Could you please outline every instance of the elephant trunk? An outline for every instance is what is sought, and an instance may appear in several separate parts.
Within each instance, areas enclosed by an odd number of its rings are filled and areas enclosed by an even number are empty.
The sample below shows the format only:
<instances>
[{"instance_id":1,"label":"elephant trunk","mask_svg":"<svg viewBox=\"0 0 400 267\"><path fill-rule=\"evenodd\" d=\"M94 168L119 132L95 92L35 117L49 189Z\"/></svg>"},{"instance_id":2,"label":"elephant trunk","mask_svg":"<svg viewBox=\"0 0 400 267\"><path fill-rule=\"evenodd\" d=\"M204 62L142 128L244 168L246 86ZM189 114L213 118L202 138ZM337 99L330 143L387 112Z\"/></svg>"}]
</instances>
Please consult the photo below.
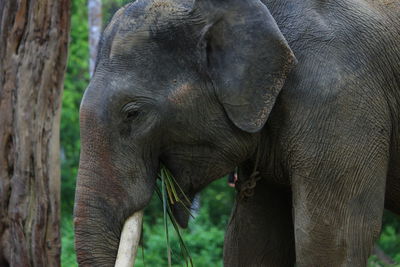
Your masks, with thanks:
<instances>
[{"instance_id":1,"label":"elephant trunk","mask_svg":"<svg viewBox=\"0 0 400 267\"><path fill-rule=\"evenodd\" d=\"M86 170L80 166L78 177L74 213L75 239L75 244L79 266L101 266L108 267L115 266L118 253L118 266L132 266L134 258L132 253L136 250L140 238L141 224L143 213L144 203L138 205L138 201L132 200L132 195L139 195L128 188L121 188L120 184L112 182L116 180L96 172L96 175L88 175ZM142 201L147 202L150 197L145 192ZM128 249L131 254L127 262L122 255L127 255ZM129 232L128 236L121 235L122 229L124 233Z\"/></svg>"},{"instance_id":2,"label":"elephant trunk","mask_svg":"<svg viewBox=\"0 0 400 267\"><path fill-rule=\"evenodd\" d=\"M110 186L104 184L95 188L87 182L96 180L101 183L98 175L88 175L86 170L80 168L77 183L74 212L75 245L79 267L90 266L114 266L119 242L122 225L124 218L122 208L118 206L114 198L106 193L106 188L110 189Z\"/></svg>"}]
</instances>

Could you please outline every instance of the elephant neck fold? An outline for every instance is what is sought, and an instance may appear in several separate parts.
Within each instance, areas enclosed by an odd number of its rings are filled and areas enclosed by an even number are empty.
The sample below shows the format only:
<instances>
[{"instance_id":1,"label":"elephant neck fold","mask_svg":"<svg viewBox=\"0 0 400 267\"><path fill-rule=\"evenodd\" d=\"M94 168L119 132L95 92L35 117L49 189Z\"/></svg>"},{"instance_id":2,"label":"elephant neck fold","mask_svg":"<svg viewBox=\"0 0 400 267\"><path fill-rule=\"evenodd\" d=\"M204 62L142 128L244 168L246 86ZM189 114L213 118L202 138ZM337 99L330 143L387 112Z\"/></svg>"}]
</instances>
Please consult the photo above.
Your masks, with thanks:
<instances>
[{"instance_id":1,"label":"elephant neck fold","mask_svg":"<svg viewBox=\"0 0 400 267\"><path fill-rule=\"evenodd\" d=\"M257 183L261 178L260 173L258 170L258 167L261 155L261 146L259 145L257 149L255 161L253 168L253 170L249 178L244 181L239 182L238 189L238 201L244 201L254 195L254 188L256 187Z\"/></svg>"}]
</instances>

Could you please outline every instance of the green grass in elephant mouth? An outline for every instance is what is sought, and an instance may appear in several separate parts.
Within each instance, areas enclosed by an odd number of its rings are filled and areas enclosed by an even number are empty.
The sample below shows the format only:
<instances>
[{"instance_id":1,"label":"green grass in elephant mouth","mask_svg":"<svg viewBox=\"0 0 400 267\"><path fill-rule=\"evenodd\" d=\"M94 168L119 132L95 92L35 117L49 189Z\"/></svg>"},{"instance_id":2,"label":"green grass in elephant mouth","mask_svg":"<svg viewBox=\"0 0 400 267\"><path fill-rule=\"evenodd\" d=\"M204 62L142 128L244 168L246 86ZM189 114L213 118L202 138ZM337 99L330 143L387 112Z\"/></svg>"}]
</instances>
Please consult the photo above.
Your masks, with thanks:
<instances>
[{"instance_id":1,"label":"green grass in elephant mouth","mask_svg":"<svg viewBox=\"0 0 400 267\"><path fill-rule=\"evenodd\" d=\"M157 194L162 203L163 207L164 221L164 228L166 240L168 262L168 266L172 266L171 250L168 226L168 218L170 222L171 222L179 241L180 251L183 258L185 260L186 266L194 266L193 262L188 249L185 243L178 223L172 212L172 205L178 205L184 209L189 215L189 216L193 217L190 211L191 202L185 194L182 189L177 183L172 174L164 165L162 165L159 173L160 185L156 189Z\"/></svg>"}]
</instances>

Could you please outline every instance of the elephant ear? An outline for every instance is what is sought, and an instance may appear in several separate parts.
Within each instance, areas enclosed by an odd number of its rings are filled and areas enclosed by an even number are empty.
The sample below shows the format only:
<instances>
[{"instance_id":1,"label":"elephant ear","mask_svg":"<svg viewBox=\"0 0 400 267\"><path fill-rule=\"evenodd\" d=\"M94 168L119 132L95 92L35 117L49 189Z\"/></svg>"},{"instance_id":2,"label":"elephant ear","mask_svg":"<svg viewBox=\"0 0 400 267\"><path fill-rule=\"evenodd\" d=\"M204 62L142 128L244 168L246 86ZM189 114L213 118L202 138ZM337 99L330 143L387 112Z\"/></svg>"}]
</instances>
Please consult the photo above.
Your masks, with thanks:
<instances>
[{"instance_id":1,"label":"elephant ear","mask_svg":"<svg viewBox=\"0 0 400 267\"><path fill-rule=\"evenodd\" d=\"M214 84L217 95L231 121L238 127L247 132L254 133L259 131L264 126L288 74L295 64L296 60L284 37L266 6L258 0L196 0L195 6L207 19L207 25L204 31L204 41L207 45L207 70Z\"/></svg>"}]
</instances>

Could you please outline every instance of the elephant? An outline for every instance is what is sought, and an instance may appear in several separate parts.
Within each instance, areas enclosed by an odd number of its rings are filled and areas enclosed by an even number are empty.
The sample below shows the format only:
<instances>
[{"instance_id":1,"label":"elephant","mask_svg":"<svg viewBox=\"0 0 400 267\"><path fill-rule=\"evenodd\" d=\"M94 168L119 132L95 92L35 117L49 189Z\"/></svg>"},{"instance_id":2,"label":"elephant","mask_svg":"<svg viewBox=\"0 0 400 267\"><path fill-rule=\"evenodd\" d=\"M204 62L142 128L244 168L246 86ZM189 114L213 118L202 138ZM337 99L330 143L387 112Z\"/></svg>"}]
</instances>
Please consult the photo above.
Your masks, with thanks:
<instances>
[{"instance_id":1,"label":"elephant","mask_svg":"<svg viewBox=\"0 0 400 267\"><path fill-rule=\"evenodd\" d=\"M79 266L114 266L121 233L126 218L145 209L152 197L161 164L167 166L190 201L211 182L233 172L237 166L239 171L238 192L224 240L224 266L365 266L380 231L384 208L400 215L400 5L398 1L372 0L138 0L118 10L101 37L95 71L82 100L80 111L81 149L74 210L75 242ZM182 227L187 227L189 217L180 204L173 204L173 215Z\"/></svg>"}]
</instances>

